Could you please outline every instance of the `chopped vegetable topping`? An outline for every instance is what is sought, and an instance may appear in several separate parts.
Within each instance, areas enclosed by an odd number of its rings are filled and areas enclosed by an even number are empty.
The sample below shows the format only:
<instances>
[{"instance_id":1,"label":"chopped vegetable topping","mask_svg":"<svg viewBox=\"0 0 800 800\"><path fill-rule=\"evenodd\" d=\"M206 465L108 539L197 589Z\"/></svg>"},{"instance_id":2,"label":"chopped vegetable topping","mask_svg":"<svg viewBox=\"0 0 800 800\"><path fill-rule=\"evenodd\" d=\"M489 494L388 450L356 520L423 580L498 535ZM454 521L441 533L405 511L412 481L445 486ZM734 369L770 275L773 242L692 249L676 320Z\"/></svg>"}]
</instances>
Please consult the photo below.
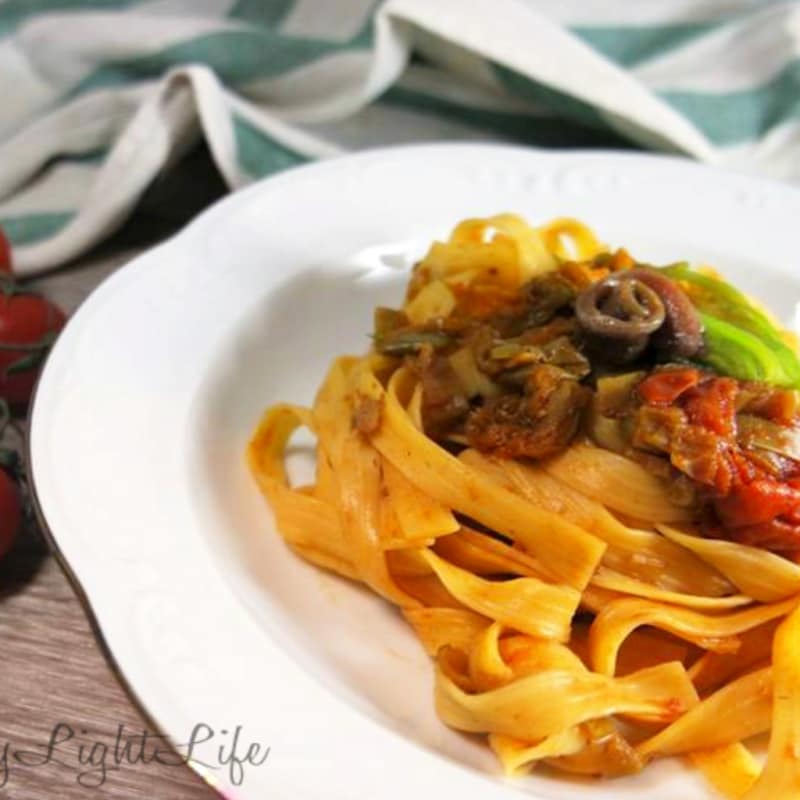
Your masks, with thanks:
<instances>
[{"instance_id":1,"label":"chopped vegetable topping","mask_svg":"<svg viewBox=\"0 0 800 800\"><path fill-rule=\"evenodd\" d=\"M681 284L696 308L700 311L705 330L705 351L700 361L720 373L743 380L763 381L780 386L800 387L800 358L786 343L780 332L765 314L750 302L747 297L726 282L691 269L684 263L662 268L663 273Z\"/></svg>"},{"instance_id":2,"label":"chopped vegetable topping","mask_svg":"<svg viewBox=\"0 0 800 800\"><path fill-rule=\"evenodd\" d=\"M797 380L786 374L773 341L762 339L744 329L707 314L701 314L705 330L706 349L700 359L702 363L718 372L743 380L761 381L781 386L794 386Z\"/></svg>"},{"instance_id":3,"label":"chopped vegetable topping","mask_svg":"<svg viewBox=\"0 0 800 800\"><path fill-rule=\"evenodd\" d=\"M687 390L697 385L700 379L700 373L697 369L689 368L664 370L651 374L638 385L638 392L647 403L654 405L668 405L672 403Z\"/></svg>"},{"instance_id":4,"label":"chopped vegetable topping","mask_svg":"<svg viewBox=\"0 0 800 800\"><path fill-rule=\"evenodd\" d=\"M560 452L582 433L600 445L638 461L657 476L670 480L682 505L695 508L697 522L707 534L765 547L800 561L800 391L800 361L777 326L737 290L720 280L680 264L659 268L637 264L626 251L619 251L580 262L566 261L519 287L492 279L492 266L482 265L479 280L451 284L417 270L405 310L376 309L374 343L376 352L403 360L421 383L421 419L427 435L454 448L466 445L507 458L545 459ZM360 429L380 425L378 408L354 421Z\"/></svg>"}]
</instances>

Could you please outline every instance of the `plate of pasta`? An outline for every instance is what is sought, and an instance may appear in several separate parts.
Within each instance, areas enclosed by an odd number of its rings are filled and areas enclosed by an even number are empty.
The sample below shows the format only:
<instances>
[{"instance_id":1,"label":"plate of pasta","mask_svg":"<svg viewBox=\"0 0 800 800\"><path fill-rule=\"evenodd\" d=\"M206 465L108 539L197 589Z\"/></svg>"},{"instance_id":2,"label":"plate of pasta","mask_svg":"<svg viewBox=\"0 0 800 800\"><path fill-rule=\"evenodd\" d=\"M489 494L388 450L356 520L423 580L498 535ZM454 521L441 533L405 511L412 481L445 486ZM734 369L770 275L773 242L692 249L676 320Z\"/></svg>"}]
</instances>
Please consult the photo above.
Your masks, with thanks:
<instances>
[{"instance_id":1,"label":"plate of pasta","mask_svg":"<svg viewBox=\"0 0 800 800\"><path fill-rule=\"evenodd\" d=\"M223 792L236 797L407 797L411 792L592 800L633 796L788 800L800 794L800 364L794 329L800 289L793 222L800 210L800 191L663 157L601 153L543 153L490 145L440 145L376 151L292 170L225 199L172 240L142 256L103 284L69 324L43 371L32 414L31 461L38 505L58 551L88 600L102 636L133 693L163 732L180 746L199 722L271 748L259 768L221 770L192 752L188 762Z\"/></svg>"}]
</instances>

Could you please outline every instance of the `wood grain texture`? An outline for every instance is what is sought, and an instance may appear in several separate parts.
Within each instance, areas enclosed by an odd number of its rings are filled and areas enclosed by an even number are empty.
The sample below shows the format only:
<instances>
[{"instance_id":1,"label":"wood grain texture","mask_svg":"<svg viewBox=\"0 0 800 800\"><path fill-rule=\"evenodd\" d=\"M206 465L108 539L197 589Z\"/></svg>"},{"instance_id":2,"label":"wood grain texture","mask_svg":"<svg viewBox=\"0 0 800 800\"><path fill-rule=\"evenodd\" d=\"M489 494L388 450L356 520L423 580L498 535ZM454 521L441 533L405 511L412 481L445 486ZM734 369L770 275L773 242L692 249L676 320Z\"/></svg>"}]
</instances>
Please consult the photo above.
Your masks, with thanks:
<instances>
[{"instance_id":1,"label":"wood grain texture","mask_svg":"<svg viewBox=\"0 0 800 800\"><path fill-rule=\"evenodd\" d=\"M10 554L0 564L0 797L16 800L90 800L94 797L130 800L209 800L218 796L184 765L149 763L116 763L113 751L120 725L124 737L135 737L145 730L156 735L137 709L105 659L79 600L34 523L30 523ZM34 286L57 302L71 313L101 280L142 249L174 231L225 190L202 147L197 149L167 178L157 181L144 198L134 218L107 244L71 266L34 282ZM57 737L73 736L58 746L58 763L41 764L54 731ZM93 753L96 764L85 763ZM105 776L99 763L106 761Z\"/></svg>"},{"instance_id":2,"label":"wood grain texture","mask_svg":"<svg viewBox=\"0 0 800 800\"><path fill-rule=\"evenodd\" d=\"M217 795L186 767L122 762L118 769L112 751L120 724L125 738L147 730L154 733L131 702L101 653L81 605L60 568L35 530L29 530L9 557L0 564L0 687L0 784L0 797L33 799L58 797L62 800L87 800L94 796L99 798L207 800ZM61 763L41 764L55 730L57 739L73 737L58 746L56 757ZM84 762L96 741L108 751L95 750L96 764L81 764L80 749L84 745ZM23 753L23 765L16 762L13 754ZM105 761L105 777L100 766Z\"/></svg>"}]
</instances>

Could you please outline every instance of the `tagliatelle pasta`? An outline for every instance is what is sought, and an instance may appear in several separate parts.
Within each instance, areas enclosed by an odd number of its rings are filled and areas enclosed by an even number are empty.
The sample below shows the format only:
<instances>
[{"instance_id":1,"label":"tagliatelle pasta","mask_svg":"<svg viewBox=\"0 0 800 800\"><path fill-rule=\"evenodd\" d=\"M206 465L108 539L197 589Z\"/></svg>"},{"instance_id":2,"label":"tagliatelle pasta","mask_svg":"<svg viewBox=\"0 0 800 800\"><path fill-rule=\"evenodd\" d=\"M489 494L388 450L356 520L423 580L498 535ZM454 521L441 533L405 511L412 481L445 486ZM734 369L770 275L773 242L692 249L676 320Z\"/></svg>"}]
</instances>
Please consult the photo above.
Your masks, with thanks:
<instances>
[{"instance_id":1,"label":"tagliatelle pasta","mask_svg":"<svg viewBox=\"0 0 800 800\"><path fill-rule=\"evenodd\" d=\"M507 774L521 775L544 763L556 771L612 778L639 772L655 759L684 756L726 798L786 800L800 796L800 361L772 319L721 279L679 263L660 268L638 263L624 250L609 251L581 222L564 218L536 229L514 215L459 223L447 241L434 243L412 273L402 309L377 309L373 347L368 354L335 358L310 408L281 404L267 409L247 448L248 464L288 545L309 562L360 583L398 607L435 663L435 707L443 722L458 730L485 735ZM291 487L284 464L289 440L300 426L316 436L316 479L311 486ZM762 770L748 748L748 739L769 731L771 748Z\"/></svg>"}]
</instances>

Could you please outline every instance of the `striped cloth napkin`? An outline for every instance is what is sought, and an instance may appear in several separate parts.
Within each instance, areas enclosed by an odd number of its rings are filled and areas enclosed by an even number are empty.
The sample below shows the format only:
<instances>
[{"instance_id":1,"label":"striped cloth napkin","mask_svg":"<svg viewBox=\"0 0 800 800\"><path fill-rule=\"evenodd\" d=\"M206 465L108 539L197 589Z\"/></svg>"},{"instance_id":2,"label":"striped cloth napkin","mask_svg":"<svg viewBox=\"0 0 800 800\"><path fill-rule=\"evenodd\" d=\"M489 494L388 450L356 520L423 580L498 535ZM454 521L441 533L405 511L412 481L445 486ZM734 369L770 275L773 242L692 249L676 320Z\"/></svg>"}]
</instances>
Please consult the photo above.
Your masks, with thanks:
<instances>
[{"instance_id":1,"label":"striped cloth napkin","mask_svg":"<svg viewBox=\"0 0 800 800\"><path fill-rule=\"evenodd\" d=\"M431 140L496 140L541 147L648 148L789 180L800 180L800 3L763 0L425 0L55 0L0 0L0 222L14 242L17 272L26 276L62 264L103 239L124 222L149 184L203 137L223 178L232 190L294 164L368 146Z\"/></svg>"}]
</instances>

